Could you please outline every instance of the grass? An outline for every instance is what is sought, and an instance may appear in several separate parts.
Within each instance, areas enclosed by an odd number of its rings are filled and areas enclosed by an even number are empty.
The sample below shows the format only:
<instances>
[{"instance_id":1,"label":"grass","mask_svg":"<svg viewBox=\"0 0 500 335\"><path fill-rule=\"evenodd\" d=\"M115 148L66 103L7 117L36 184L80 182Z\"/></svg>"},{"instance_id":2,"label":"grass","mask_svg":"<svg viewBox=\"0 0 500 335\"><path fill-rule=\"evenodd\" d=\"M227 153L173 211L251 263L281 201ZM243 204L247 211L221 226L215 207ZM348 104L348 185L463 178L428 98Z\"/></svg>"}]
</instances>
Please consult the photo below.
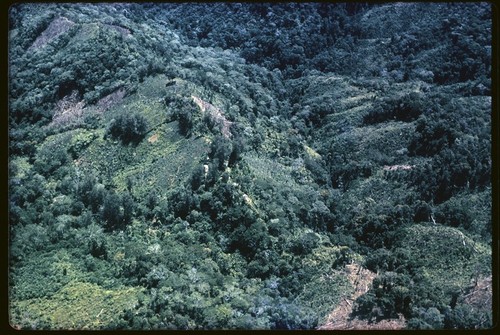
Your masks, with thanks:
<instances>
[{"instance_id":1,"label":"grass","mask_svg":"<svg viewBox=\"0 0 500 335\"><path fill-rule=\"evenodd\" d=\"M43 319L51 329L87 329L92 330L103 329L114 322L119 320L125 310L133 308L137 303L137 296L141 289L134 287L107 290L97 285L86 282L72 281L66 285L50 298L38 298L13 302L11 310L11 324L14 328L35 327Z\"/></svg>"},{"instance_id":2,"label":"grass","mask_svg":"<svg viewBox=\"0 0 500 335\"><path fill-rule=\"evenodd\" d=\"M125 310L135 308L138 294L143 289L136 287L125 287L121 286L108 289L99 284L88 282L96 279L94 275L86 270L85 266L65 249L61 249L27 259L23 267L13 273L13 285L10 290L16 290L16 294L10 293L11 297L9 309L10 323L16 329L24 328L35 329L45 328L56 329L101 329L108 328L116 321L120 320L121 316Z\"/></svg>"},{"instance_id":3,"label":"grass","mask_svg":"<svg viewBox=\"0 0 500 335\"><path fill-rule=\"evenodd\" d=\"M94 170L105 179L108 184L112 185L119 191L125 191L128 179L132 179L135 185L133 193L137 197L143 197L153 189L164 192L182 182L190 176L191 172L206 155L208 151L208 144L201 138L185 138L178 134L178 127L177 122L165 123L166 117L166 109L161 100L167 93L165 89L166 76L161 75L154 77L148 77L138 88L137 92L127 97L104 113L103 118L105 123L109 123L114 118L121 114L129 114L136 113L145 117L149 125L149 132L143 140L137 145L124 145L118 141L108 138L104 140L105 130L101 128L93 132L94 139L82 153L79 162L79 168L88 171ZM154 135L155 141L147 141Z\"/></svg>"},{"instance_id":4,"label":"grass","mask_svg":"<svg viewBox=\"0 0 500 335\"><path fill-rule=\"evenodd\" d=\"M406 229L406 237L399 243L410 251L413 258L421 261L423 265L425 275L435 286L440 288L445 291L454 287L466 287L470 282L471 278L480 273L487 275L490 270L491 254L491 248L480 242L475 241L468 237L459 230L455 228L438 225L430 225L416 224Z\"/></svg>"},{"instance_id":5,"label":"grass","mask_svg":"<svg viewBox=\"0 0 500 335\"><path fill-rule=\"evenodd\" d=\"M341 246L321 246L316 248L307 257L303 259L303 267L308 274L314 274L312 280L307 283L297 298L302 304L312 307L316 311L319 316L319 324L325 324L328 316L332 310L341 303L342 299L352 296L357 288L357 282L352 280L349 273L349 268L344 266L334 269L334 264L346 248ZM356 253L351 253L349 256L355 264L362 262L362 256Z\"/></svg>"}]
</instances>

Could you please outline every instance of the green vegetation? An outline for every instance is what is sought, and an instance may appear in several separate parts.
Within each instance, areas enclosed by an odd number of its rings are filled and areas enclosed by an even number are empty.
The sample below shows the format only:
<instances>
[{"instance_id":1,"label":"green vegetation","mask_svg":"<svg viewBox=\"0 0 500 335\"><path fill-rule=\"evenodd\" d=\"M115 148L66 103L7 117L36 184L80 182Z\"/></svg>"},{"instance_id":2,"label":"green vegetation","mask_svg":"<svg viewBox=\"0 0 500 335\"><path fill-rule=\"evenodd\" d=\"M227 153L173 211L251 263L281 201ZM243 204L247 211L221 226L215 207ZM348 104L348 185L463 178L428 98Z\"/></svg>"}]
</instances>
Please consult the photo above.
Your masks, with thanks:
<instances>
[{"instance_id":1,"label":"green vegetation","mask_svg":"<svg viewBox=\"0 0 500 335\"><path fill-rule=\"evenodd\" d=\"M402 318L407 329L483 329L493 326L491 299L492 216L491 103L491 6L486 3L288 4L17 4L9 9L9 301L11 326L23 329L313 329L325 324L329 313L353 296L351 316L366 323ZM354 264L374 272L372 284L361 295L351 272Z\"/></svg>"},{"instance_id":2,"label":"green vegetation","mask_svg":"<svg viewBox=\"0 0 500 335\"><path fill-rule=\"evenodd\" d=\"M125 115L127 116L120 115L117 119L113 119L109 126L108 131L110 135L114 138L119 138L124 144L133 143L137 143L144 137L147 126L146 120L141 116L136 114L131 116Z\"/></svg>"}]
</instances>

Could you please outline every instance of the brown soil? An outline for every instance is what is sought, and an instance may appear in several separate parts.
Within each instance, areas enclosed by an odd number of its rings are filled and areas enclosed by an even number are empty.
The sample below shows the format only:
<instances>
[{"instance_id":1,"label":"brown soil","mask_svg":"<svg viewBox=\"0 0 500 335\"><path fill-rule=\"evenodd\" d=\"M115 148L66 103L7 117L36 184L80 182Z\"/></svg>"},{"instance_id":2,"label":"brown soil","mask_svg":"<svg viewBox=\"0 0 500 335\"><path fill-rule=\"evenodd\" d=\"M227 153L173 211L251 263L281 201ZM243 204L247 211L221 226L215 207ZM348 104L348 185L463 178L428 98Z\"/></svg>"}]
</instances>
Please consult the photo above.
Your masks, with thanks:
<instances>
[{"instance_id":1,"label":"brown soil","mask_svg":"<svg viewBox=\"0 0 500 335\"><path fill-rule=\"evenodd\" d=\"M64 17L60 17L53 20L47 28L47 29L42 32L28 49L29 50L36 50L41 48L56 38L60 35L68 31L75 23L71 21Z\"/></svg>"},{"instance_id":2,"label":"brown soil","mask_svg":"<svg viewBox=\"0 0 500 335\"><path fill-rule=\"evenodd\" d=\"M148 142L152 144L156 142L158 139L158 134L156 134L152 135L152 136L148 138Z\"/></svg>"},{"instance_id":3,"label":"brown soil","mask_svg":"<svg viewBox=\"0 0 500 335\"><path fill-rule=\"evenodd\" d=\"M107 110L113 106L116 105L122 101L125 96L125 90L120 88L112 93L100 99L97 103L98 111L103 112Z\"/></svg>"},{"instance_id":4,"label":"brown soil","mask_svg":"<svg viewBox=\"0 0 500 335\"><path fill-rule=\"evenodd\" d=\"M221 125L221 132L226 138L230 138L231 134L230 129L232 122L226 119L223 112L218 108L211 104L195 96L191 96L193 100L199 107L203 113L208 112L211 118L217 123Z\"/></svg>"},{"instance_id":5,"label":"brown soil","mask_svg":"<svg viewBox=\"0 0 500 335\"><path fill-rule=\"evenodd\" d=\"M490 309L492 302L492 278L490 275L489 277L483 278L478 279L472 289L463 297L464 303L472 306L477 309Z\"/></svg>"},{"instance_id":6,"label":"brown soil","mask_svg":"<svg viewBox=\"0 0 500 335\"><path fill-rule=\"evenodd\" d=\"M360 320L356 318L352 318L352 314L354 302L358 297L364 294L368 291L373 280L376 276L376 274L364 268L357 264L351 264L346 266L348 278L354 287L355 288L354 293L350 296L343 297L341 302L337 307L328 317L324 325L317 328L320 330L389 330L401 329L405 327L405 319L401 316L397 319L385 320L375 323L370 323L364 320Z\"/></svg>"}]
</instances>

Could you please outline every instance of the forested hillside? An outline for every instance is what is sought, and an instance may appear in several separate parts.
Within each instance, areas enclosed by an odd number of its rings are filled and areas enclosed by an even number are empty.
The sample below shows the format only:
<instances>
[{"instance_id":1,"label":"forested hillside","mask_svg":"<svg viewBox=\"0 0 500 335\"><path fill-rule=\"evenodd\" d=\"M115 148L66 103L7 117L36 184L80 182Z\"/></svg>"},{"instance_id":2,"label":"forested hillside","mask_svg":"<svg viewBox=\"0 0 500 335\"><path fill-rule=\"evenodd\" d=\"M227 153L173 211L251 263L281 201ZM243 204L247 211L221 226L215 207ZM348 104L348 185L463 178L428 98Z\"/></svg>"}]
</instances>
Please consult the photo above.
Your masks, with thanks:
<instances>
[{"instance_id":1,"label":"forested hillside","mask_svg":"<svg viewBox=\"0 0 500 335\"><path fill-rule=\"evenodd\" d=\"M492 168L491 143L492 9L489 3L302 3L258 4L249 3L79 4L15 4L9 11L9 318L15 329L413 329L482 329L492 327Z\"/></svg>"}]
</instances>

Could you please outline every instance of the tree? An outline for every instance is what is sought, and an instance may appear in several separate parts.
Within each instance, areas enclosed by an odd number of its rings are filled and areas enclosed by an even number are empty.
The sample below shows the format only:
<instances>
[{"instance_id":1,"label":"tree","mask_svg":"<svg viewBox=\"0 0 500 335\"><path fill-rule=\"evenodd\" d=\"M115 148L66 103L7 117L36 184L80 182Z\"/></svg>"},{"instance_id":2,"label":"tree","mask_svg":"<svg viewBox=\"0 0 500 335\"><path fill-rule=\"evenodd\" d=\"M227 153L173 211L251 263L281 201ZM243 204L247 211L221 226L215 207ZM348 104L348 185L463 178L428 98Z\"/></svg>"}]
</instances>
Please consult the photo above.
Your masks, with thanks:
<instances>
[{"instance_id":1,"label":"tree","mask_svg":"<svg viewBox=\"0 0 500 335\"><path fill-rule=\"evenodd\" d=\"M135 206L135 203L133 197L129 194L131 193L125 193L122 198L123 214L123 224L126 225L130 223L131 222Z\"/></svg>"},{"instance_id":2,"label":"tree","mask_svg":"<svg viewBox=\"0 0 500 335\"><path fill-rule=\"evenodd\" d=\"M444 315L442 315L438 309L434 307L427 308L418 307L420 308L414 308L412 312L412 317L408 323L408 329L442 329L444 325L443 323L444 319Z\"/></svg>"},{"instance_id":3,"label":"tree","mask_svg":"<svg viewBox=\"0 0 500 335\"><path fill-rule=\"evenodd\" d=\"M106 230L112 230L119 226L120 226L123 217L120 209L121 201L120 196L113 192L110 192L105 196L101 216L105 223Z\"/></svg>"},{"instance_id":4,"label":"tree","mask_svg":"<svg viewBox=\"0 0 500 335\"><path fill-rule=\"evenodd\" d=\"M451 146L457 137L457 133L456 128L457 128L456 121L450 119L450 117L441 112L442 113L433 113L433 118L432 119L422 115L418 120L415 135L408 147L409 153L412 155L416 155L430 157L440 152L443 148Z\"/></svg>"},{"instance_id":5,"label":"tree","mask_svg":"<svg viewBox=\"0 0 500 335\"><path fill-rule=\"evenodd\" d=\"M106 238L106 237L101 228L93 224L86 228L90 232L90 236L87 239L87 243L88 251L93 257L106 259L107 257L108 244Z\"/></svg>"},{"instance_id":6,"label":"tree","mask_svg":"<svg viewBox=\"0 0 500 335\"><path fill-rule=\"evenodd\" d=\"M444 319L444 329L485 329L491 327L492 323L491 312L486 312L478 309L466 304L460 304L446 313Z\"/></svg>"},{"instance_id":7,"label":"tree","mask_svg":"<svg viewBox=\"0 0 500 335\"><path fill-rule=\"evenodd\" d=\"M43 175L47 176L52 174L59 168L65 165L70 159L65 146L61 143L53 143L44 146L37 152L37 157L34 164L36 171Z\"/></svg>"},{"instance_id":8,"label":"tree","mask_svg":"<svg viewBox=\"0 0 500 335\"><path fill-rule=\"evenodd\" d=\"M205 170L204 166L200 165L193 172L191 176L190 183L191 181L191 187L193 191L197 191L204 182L205 178Z\"/></svg>"},{"instance_id":9,"label":"tree","mask_svg":"<svg viewBox=\"0 0 500 335\"><path fill-rule=\"evenodd\" d=\"M108 127L107 133L111 135L114 138L118 138L125 144L131 143L136 144L142 140L145 135L147 128L147 123L146 119L142 116L137 114L129 115L124 115L122 114L116 118L112 120Z\"/></svg>"},{"instance_id":10,"label":"tree","mask_svg":"<svg viewBox=\"0 0 500 335\"><path fill-rule=\"evenodd\" d=\"M237 138L239 139L235 139L232 143L232 148L228 161L228 166L233 167L241 158L241 153L242 153L244 149L244 145L241 139Z\"/></svg>"},{"instance_id":11,"label":"tree","mask_svg":"<svg viewBox=\"0 0 500 335\"><path fill-rule=\"evenodd\" d=\"M183 135L187 137L189 137L190 136L193 125L193 119L191 111L186 109L181 109L177 112L177 116L179 124L179 132Z\"/></svg>"},{"instance_id":12,"label":"tree","mask_svg":"<svg viewBox=\"0 0 500 335\"><path fill-rule=\"evenodd\" d=\"M194 199L192 194L190 190L186 190L183 186L182 188L176 189L170 198L170 202L175 216L184 219L190 213L191 209L194 205Z\"/></svg>"},{"instance_id":13,"label":"tree","mask_svg":"<svg viewBox=\"0 0 500 335\"><path fill-rule=\"evenodd\" d=\"M415 209L414 212L415 212L413 220L416 222L429 222L431 221L432 209L426 202L420 201L415 205Z\"/></svg>"},{"instance_id":14,"label":"tree","mask_svg":"<svg viewBox=\"0 0 500 335\"><path fill-rule=\"evenodd\" d=\"M220 171L224 171L225 169L225 161L228 156L229 150L228 146L229 146L227 141L221 136L217 136L214 140L211 145L209 156L211 158L215 161L217 162L217 166Z\"/></svg>"},{"instance_id":15,"label":"tree","mask_svg":"<svg viewBox=\"0 0 500 335\"><path fill-rule=\"evenodd\" d=\"M165 100L168 106L172 109L172 113L173 119L176 119L178 121L179 131L183 136L188 137L191 135L193 129L194 123L194 117L199 110L199 108L194 101L190 98L185 97L181 98L171 97L166 97Z\"/></svg>"}]
</instances>

